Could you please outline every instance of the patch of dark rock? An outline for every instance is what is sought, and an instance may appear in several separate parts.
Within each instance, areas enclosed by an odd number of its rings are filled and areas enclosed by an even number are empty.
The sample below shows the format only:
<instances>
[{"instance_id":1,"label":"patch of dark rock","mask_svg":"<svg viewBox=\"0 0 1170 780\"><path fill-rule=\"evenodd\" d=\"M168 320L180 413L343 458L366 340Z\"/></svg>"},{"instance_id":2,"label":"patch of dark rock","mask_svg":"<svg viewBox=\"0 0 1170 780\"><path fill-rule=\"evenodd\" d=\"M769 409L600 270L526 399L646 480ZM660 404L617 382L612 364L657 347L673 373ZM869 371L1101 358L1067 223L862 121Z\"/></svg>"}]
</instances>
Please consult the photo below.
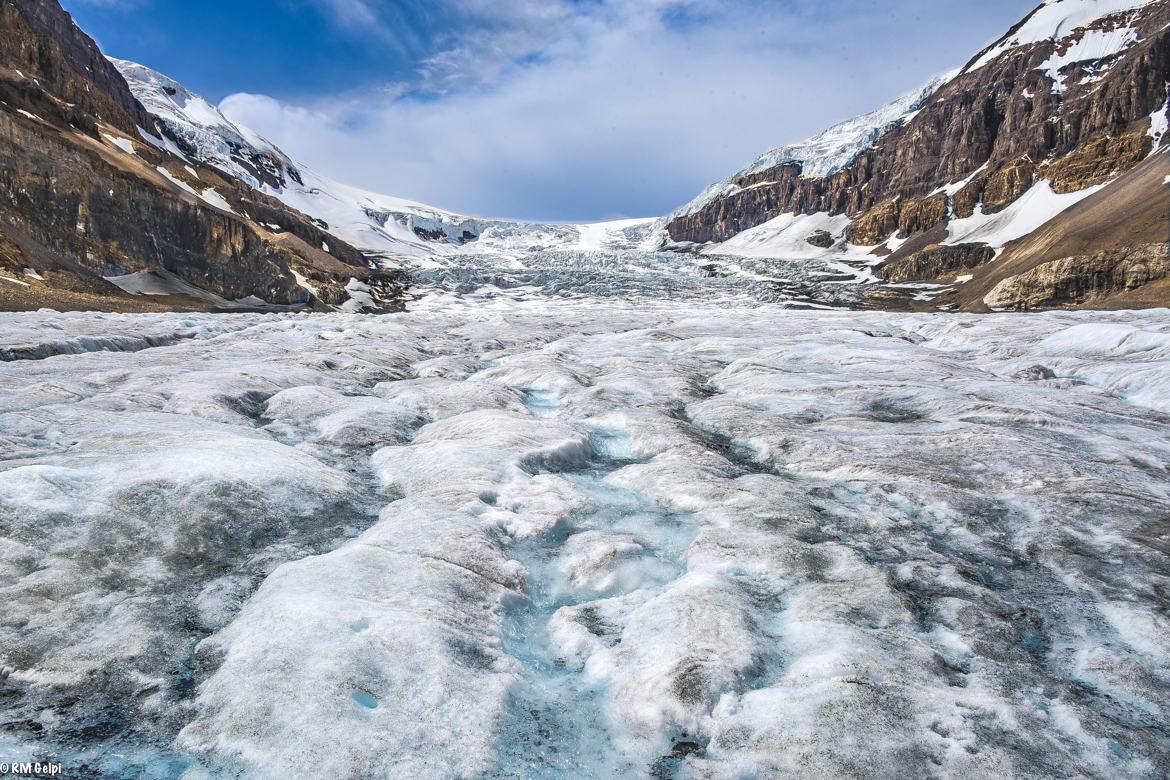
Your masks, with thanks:
<instances>
[{"instance_id":1,"label":"patch of dark rock","mask_svg":"<svg viewBox=\"0 0 1170 780\"><path fill-rule=\"evenodd\" d=\"M823 230L819 230L806 239L809 244L815 247L827 249L833 247L835 240L830 232Z\"/></svg>"},{"instance_id":2,"label":"patch of dark rock","mask_svg":"<svg viewBox=\"0 0 1170 780\"><path fill-rule=\"evenodd\" d=\"M7 722L0 724L0 729L10 732L16 732L40 735L44 730L43 724L33 720L20 720Z\"/></svg>"},{"instance_id":3,"label":"patch of dark rock","mask_svg":"<svg viewBox=\"0 0 1170 780\"><path fill-rule=\"evenodd\" d=\"M1021 370L1013 374L1013 378L1027 381L1038 381L1056 379L1056 374L1050 369L1041 365L1034 365Z\"/></svg>"},{"instance_id":4,"label":"patch of dark rock","mask_svg":"<svg viewBox=\"0 0 1170 780\"><path fill-rule=\"evenodd\" d=\"M42 344L33 346L0 349L0 362L12 362L22 360L41 360L61 355L84 354L88 352L119 352L130 353L158 347L171 346L182 341L195 338L195 333L183 333L166 336L128 337L101 338Z\"/></svg>"},{"instance_id":5,"label":"patch of dark rock","mask_svg":"<svg viewBox=\"0 0 1170 780\"><path fill-rule=\"evenodd\" d=\"M690 704L698 704L705 700L708 694L709 677L703 665L696 660L692 659L680 663L676 670L670 688L672 693L679 701Z\"/></svg>"},{"instance_id":6,"label":"patch of dark rock","mask_svg":"<svg viewBox=\"0 0 1170 780\"><path fill-rule=\"evenodd\" d=\"M468 641L460 637L451 637L447 643L455 659L463 666L471 669L480 670L491 669L495 662L495 658L489 653L480 644Z\"/></svg>"},{"instance_id":7,"label":"patch of dark rock","mask_svg":"<svg viewBox=\"0 0 1170 780\"><path fill-rule=\"evenodd\" d=\"M589 632L595 636L602 637L616 633L616 628L604 620L599 614L596 608L592 606L584 606L577 611L577 621L586 628Z\"/></svg>"},{"instance_id":8,"label":"patch of dark rock","mask_svg":"<svg viewBox=\"0 0 1170 780\"><path fill-rule=\"evenodd\" d=\"M131 728L130 719L119 705L110 705L101 709L90 719L82 725L67 731L70 735L85 743L104 741L123 733Z\"/></svg>"},{"instance_id":9,"label":"patch of dark rock","mask_svg":"<svg viewBox=\"0 0 1170 780\"><path fill-rule=\"evenodd\" d=\"M264 417L267 402L273 394L260 391L248 391L237 397L221 396L220 400L222 404L231 410L249 419L254 427L262 426L268 422Z\"/></svg>"},{"instance_id":10,"label":"patch of dark rock","mask_svg":"<svg viewBox=\"0 0 1170 780\"><path fill-rule=\"evenodd\" d=\"M934 280L958 272L975 268L985 264L994 258L995 252L991 247L981 244L961 244L953 246L941 246L928 248L899 259L889 261L881 267L880 272L883 279L889 282L898 283L917 281Z\"/></svg>"},{"instance_id":11,"label":"patch of dark rock","mask_svg":"<svg viewBox=\"0 0 1170 780\"><path fill-rule=\"evenodd\" d=\"M651 768L650 775L655 780L670 780L679 776L682 765L689 756L702 756L705 752L704 746L699 742L685 734L674 742L671 753L658 759Z\"/></svg>"},{"instance_id":12,"label":"patch of dark rock","mask_svg":"<svg viewBox=\"0 0 1170 780\"><path fill-rule=\"evenodd\" d=\"M425 240L433 242L441 242L447 240L447 236L442 230L427 230L419 227L415 227L414 232L416 235Z\"/></svg>"}]
</instances>

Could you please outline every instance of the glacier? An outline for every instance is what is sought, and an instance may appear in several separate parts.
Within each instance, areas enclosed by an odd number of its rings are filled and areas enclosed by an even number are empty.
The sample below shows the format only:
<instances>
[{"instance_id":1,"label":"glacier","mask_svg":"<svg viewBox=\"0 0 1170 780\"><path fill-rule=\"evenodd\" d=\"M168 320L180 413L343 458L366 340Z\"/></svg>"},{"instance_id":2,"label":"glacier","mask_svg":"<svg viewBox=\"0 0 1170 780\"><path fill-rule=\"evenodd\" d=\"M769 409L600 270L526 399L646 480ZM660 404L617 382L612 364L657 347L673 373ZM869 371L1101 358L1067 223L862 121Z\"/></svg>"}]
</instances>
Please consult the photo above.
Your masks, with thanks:
<instances>
[{"instance_id":1,"label":"glacier","mask_svg":"<svg viewBox=\"0 0 1170 780\"><path fill-rule=\"evenodd\" d=\"M1018 47L1049 41L1054 43L1064 41L1079 28L1085 28L1104 17L1135 11L1149 4L1154 0L1045 0L1028 16L1001 39L990 46L978 55L964 68L964 72L972 72L983 67L1002 55ZM1109 43L1104 46L1083 48L1079 40L1065 54L1069 58L1059 64L1110 57L1132 44L1135 39L1124 34L1103 36ZM1102 34L1090 31L1086 36L1091 39ZM1055 72L1052 77L1057 80Z\"/></svg>"},{"instance_id":2,"label":"glacier","mask_svg":"<svg viewBox=\"0 0 1170 780\"><path fill-rule=\"evenodd\" d=\"M633 273L616 293L535 276L526 287L460 290L440 278L401 315L23 313L0 315L0 762L59 761L69 777L743 778L748 777L1164 777L1170 770L1170 558L1170 319L1166 311L967 315L792 310L736 289L682 300Z\"/></svg>"},{"instance_id":3,"label":"glacier","mask_svg":"<svg viewBox=\"0 0 1170 780\"><path fill-rule=\"evenodd\" d=\"M110 58L136 97L165 127L165 138L140 129L140 139L166 150L180 158L212 166L310 216L323 228L393 268L431 268L456 255L503 255L515 261L531 251L655 250L664 242L664 219L631 219L597 223L561 225L483 218L459 214L403 198L374 193L332 180L296 161L252 130L231 121L207 100L165 75L132 61ZM109 140L124 152L133 155L133 140L108 135Z\"/></svg>"},{"instance_id":4,"label":"glacier","mask_svg":"<svg viewBox=\"0 0 1170 780\"><path fill-rule=\"evenodd\" d=\"M871 113L844 121L809 139L770 150L734 176L708 187L697 198L666 216L580 224L547 224L467 216L397 197L370 192L328 179L293 159L258 134L229 120L214 106L173 79L135 62L110 58L134 94L163 125L167 138L141 131L142 139L187 160L212 166L308 215L321 227L363 251L372 261L433 283L435 277L544 276L549 259L556 265L608 265L615 254L622 255L621 265L652 271L662 264L662 252L696 255L696 247L674 243L665 228L671 220L698 210L715 199L738 192L737 178L785 163L800 163L805 176L825 177L845 167L888 132L910 120L932 95L959 72L944 73ZM715 260L718 276L737 275L750 280L787 284L793 272L802 276L801 268L782 267L779 276L770 270L776 265L753 262L762 258L814 261L802 264L823 276L847 276L862 284L876 281L868 269L881 260L867 249L854 251L842 241L829 248L815 248L805 240L818 228L828 226L839 239L851 220L840 216L812 215L811 219L787 215L784 224L770 223L724 243L701 247L702 255L737 257L732 263ZM108 136L114 147L133 155L133 139ZM222 199L210 190L199 197L222 209ZM816 299L823 290L804 289L796 298ZM776 300L792 293L764 293L757 300ZM705 262L695 265L706 272Z\"/></svg>"},{"instance_id":5,"label":"glacier","mask_svg":"<svg viewBox=\"0 0 1170 780\"><path fill-rule=\"evenodd\" d=\"M844 241L847 216L785 214L716 246L672 246L661 218L568 226L476 218L345 186L314 173L173 80L129 61L113 61L168 136L106 137L123 154L152 142L189 161L210 164L300 210L410 283L404 315L266 313L127 315L43 311L0 316L0 764L59 761L66 776L101 778L351 778L1160 777L1170 775L1170 536L1170 318L1165 311L966 315L860 312L881 257ZM764 155L742 173L800 161L806 175L829 175L909 118L953 72L868 115ZM953 222L949 242L979 238L998 247L1072 203L1041 182L1012 209ZM1140 3L1049 0L992 53ZM715 185L676 215L735 188L732 178ZM1090 41L1093 57L1126 43L1121 35ZM122 277L124 288L150 295L152 281ZM901 285L924 300L939 286ZM807 242L819 230L836 242L823 248Z\"/></svg>"}]
</instances>

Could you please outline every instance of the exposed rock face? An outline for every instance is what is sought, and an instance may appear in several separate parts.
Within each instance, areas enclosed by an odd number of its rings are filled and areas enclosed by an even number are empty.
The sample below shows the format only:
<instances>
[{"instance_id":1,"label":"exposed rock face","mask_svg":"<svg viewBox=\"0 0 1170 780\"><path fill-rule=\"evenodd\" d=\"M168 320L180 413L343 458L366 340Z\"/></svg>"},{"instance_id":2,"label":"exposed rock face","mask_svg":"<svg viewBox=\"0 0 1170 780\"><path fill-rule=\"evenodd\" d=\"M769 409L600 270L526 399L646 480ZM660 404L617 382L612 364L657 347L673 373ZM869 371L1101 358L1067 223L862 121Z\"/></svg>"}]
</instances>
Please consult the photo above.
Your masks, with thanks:
<instances>
[{"instance_id":1,"label":"exposed rock face","mask_svg":"<svg viewBox=\"0 0 1170 780\"><path fill-rule=\"evenodd\" d=\"M1007 308L1024 310L1076 305L1092 305L1111 295L1136 289L1155 281L1170 277L1170 244L1151 244L1130 249L1103 252L1090 256L1074 256L1042 264L1026 272L1002 281L985 297L984 301L990 308Z\"/></svg>"},{"instance_id":2,"label":"exposed rock face","mask_svg":"<svg viewBox=\"0 0 1170 780\"><path fill-rule=\"evenodd\" d=\"M5 65L21 69L26 74L34 73L51 94L77 106L92 117L130 133L135 132L135 125L153 130L153 119L133 96L122 76L55 0L9 0L3 7L1 22L5 33L0 39L0 55Z\"/></svg>"},{"instance_id":3,"label":"exposed rock face","mask_svg":"<svg viewBox=\"0 0 1170 780\"><path fill-rule=\"evenodd\" d=\"M812 246L824 249L832 247L835 243L832 234L824 230L817 230L814 234L807 238L807 242Z\"/></svg>"},{"instance_id":4,"label":"exposed rock face","mask_svg":"<svg viewBox=\"0 0 1170 780\"><path fill-rule=\"evenodd\" d=\"M984 245L965 244L954 246L937 246L911 254L907 257L890 261L881 268L880 272L883 279L896 283L914 281L939 279L959 272L977 267L991 260L994 256L994 250Z\"/></svg>"},{"instance_id":5,"label":"exposed rock face","mask_svg":"<svg viewBox=\"0 0 1170 780\"><path fill-rule=\"evenodd\" d=\"M1103 136L1089 140L1068 155L1053 162L1041 172L1045 178L1051 179L1054 191L1061 193L1076 192L1101 182L1119 173L1130 169L1149 155L1153 141L1149 134L1140 129L1117 137Z\"/></svg>"},{"instance_id":6,"label":"exposed rock face","mask_svg":"<svg viewBox=\"0 0 1170 780\"><path fill-rule=\"evenodd\" d=\"M1013 374L1013 378L1020 379L1026 381L1045 381L1055 379L1056 377L1055 373L1047 367L1038 364L1020 370Z\"/></svg>"},{"instance_id":7,"label":"exposed rock face","mask_svg":"<svg viewBox=\"0 0 1170 780\"><path fill-rule=\"evenodd\" d=\"M984 168L979 178L953 198L955 216L969 216L981 200L986 214L1004 208L1021 195L1036 178L1051 178L1058 193L1097 184L1137 164L1150 149L1149 116L1166 103L1170 67L1170 0L1157 0L1137 10L1104 17L1091 25L1096 32L1132 27L1138 41L1121 55L1067 65L1052 74L1052 57L1066 51L1090 31L1081 28L1063 39L1010 48L981 67L970 67L939 89L907 124L888 133L845 168L828 177L803 177L800 164L786 164L736 181L743 189L669 223L672 240L700 242L722 241L784 213L826 212L856 217L850 240L860 245L878 244L898 230L920 231L931 227L938 205L917 204L943 185L964 180ZM900 216L905 210L912 209L904 223Z\"/></svg>"},{"instance_id":8,"label":"exposed rock face","mask_svg":"<svg viewBox=\"0 0 1170 780\"><path fill-rule=\"evenodd\" d=\"M855 245L864 246L873 246L882 242L896 231L901 220L902 203L899 198L873 208L855 220L850 227L848 234L849 241Z\"/></svg>"},{"instance_id":9,"label":"exposed rock face","mask_svg":"<svg viewBox=\"0 0 1170 780\"><path fill-rule=\"evenodd\" d=\"M996 256L995 261L965 272L972 276L971 280L942 294L935 304L973 311L987 311L986 300L996 287L1007 280L1026 275L1041 266L1049 265L1048 274L1061 262L1071 277L1077 277L1082 271L1071 266L1085 264L1084 272L1092 276L1095 256L1118 257L1125 253L1166 242L1170 209L1170 188L1165 183L1170 176L1170 153L1155 154L1054 217L1024 237L1008 244ZM1106 286L1104 296L1089 296L1080 304L1071 297L1056 305L1125 308L1164 307L1170 305L1170 278L1153 279L1140 287L1129 289L1123 284ZM993 299L997 308L1026 308L1029 285L1009 284L1001 286Z\"/></svg>"},{"instance_id":10,"label":"exposed rock face","mask_svg":"<svg viewBox=\"0 0 1170 780\"><path fill-rule=\"evenodd\" d=\"M394 279L382 279L357 250L327 234L300 213L211 168L189 164L142 141L137 127L157 128L130 93L123 78L53 0L26 0L0 6L0 113L0 227L5 265L31 269L24 285L7 284L0 292L0 308L58 305L52 294L59 292L60 308L90 307L89 299L126 297L102 278L162 270L208 293L206 301L167 301L169 305L211 306L207 301L251 299L278 305L338 304L347 298L351 278L382 293L395 290Z\"/></svg>"},{"instance_id":11,"label":"exposed rock face","mask_svg":"<svg viewBox=\"0 0 1170 780\"><path fill-rule=\"evenodd\" d=\"M978 202L983 202L983 213L996 213L1012 203L1032 186L1035 181L1036 166L1027 156L1006 164L993 174L981 176L977 178L957 193L954 198L954 215L959 218L971 217Z\"/></svg>"},{"instance_id":12,"label":"exposed rock face","mask_svg":"<svg viewBox=\"0 0 1170 780\"><path fill-rule=\"evenodd\" d=\"M905 203L900 210L898 221L898 230L901 235L906 236L929 230L942 222L948 217L949 202L945 193L924 200Z\"/></svg>"}]
</instances>

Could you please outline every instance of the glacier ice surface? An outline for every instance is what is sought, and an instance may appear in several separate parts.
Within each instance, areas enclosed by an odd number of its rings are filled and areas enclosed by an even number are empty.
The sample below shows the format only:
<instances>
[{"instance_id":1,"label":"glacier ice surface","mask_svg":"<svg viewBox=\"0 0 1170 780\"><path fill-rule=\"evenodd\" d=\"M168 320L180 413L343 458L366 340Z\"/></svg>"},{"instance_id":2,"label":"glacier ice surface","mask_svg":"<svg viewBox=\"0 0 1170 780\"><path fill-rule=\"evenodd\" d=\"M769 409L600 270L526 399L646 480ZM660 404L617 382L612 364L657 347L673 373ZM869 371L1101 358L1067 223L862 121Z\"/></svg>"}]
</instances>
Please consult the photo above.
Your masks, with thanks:
<instances>
[{"instance_id":1,"label":"glacier ice surface","mask_svg":"<svg viewBox=\"0 0 1170 780\"><path fill-rule=\"evenodd\" d=\"M735 299L703 302L588 296L458 295L439 286L402 316L0 314L0 761L60 759L76 775L112 777L329 777L581 777L1166 776L1170 751L1170 560L1170 319L1165 311L972 316L797 311Z\"/></svg>"}]
</instances>

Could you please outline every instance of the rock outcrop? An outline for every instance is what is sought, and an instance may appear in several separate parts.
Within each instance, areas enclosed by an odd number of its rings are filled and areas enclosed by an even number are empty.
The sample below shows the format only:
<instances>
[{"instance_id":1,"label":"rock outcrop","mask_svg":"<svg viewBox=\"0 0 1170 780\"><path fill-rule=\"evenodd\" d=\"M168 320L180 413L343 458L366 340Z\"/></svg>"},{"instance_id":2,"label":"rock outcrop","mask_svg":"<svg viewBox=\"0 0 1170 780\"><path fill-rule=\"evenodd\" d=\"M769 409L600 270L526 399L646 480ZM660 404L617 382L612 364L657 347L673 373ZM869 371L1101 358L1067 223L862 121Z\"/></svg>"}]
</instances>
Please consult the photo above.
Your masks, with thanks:
<instances>
[{"instance_id":1,"label":"rock outcrop","mask_svg":"<svg viewBox=\"0 0 1170 780\"><path fill-rule=\"evenodd\" d=\"M965 244L953 246L935 246L914 253L903 258L889 261L882 266L880 272L882 278L889 282L898 283L913 281L942 279L977 267L993 259L995 253L989 246L974 244Z\"/></svg>"},{"instance_id":2,"label":"rock outcrop","mask_svg":"<svg viewBox=\"0 0 1170 780\"><path fill-rule=\"evenodd\" d=\"M1150 115L1166 105L1170 66L1170 0L1159 0L1134 11L1110 15L1095 23L1097 29L1133 28L1139 40L1121 56L1102 62L1075 63L1061 72L1060 92L1044 66L1060 51L1090 31L1081 29L1059 42L1048 41L1009 49L986 65L966 69L944 86L903 126L890 130L846 167L828 176L804 177L800 163L788 163L734 181L743 189L672 221L667 227L673 241L718 242L785 213L805 214L819 212L857 217L864 227L853 229L854 242L864 246L885 239L903 226L890 217L895 200L902 210L928 197L939 188L985 170L955 202L957 216L969 216L976 203L984 199L986 213L1005 207L1026 191L1036 176L1054 179L1058 193L1097 184L1139 162L1150 150Z\"/></svg>"},{"instance_id":3,"label":"rock outcrop","mask_svg":"<svg viewBox=\"0 0 1170 780\"><path fill-rule=\"evenodd\" d=\"M46 92L74 106L94 119L131 133L138 127L153 129L154 120L133 96L122 76L55 0L9 0L0 11L0 20L5 33L0 38L0 62L33 76Z\"/></svg>"},{"instance_id":4,"label":"rock outcrop","mask_svg":"<svg viewBox=\"0 0 1170 780\"><path fill-rule=\"evenodd\" d=\"M806 239L809 244L815 247L825 249L832 247L836 243L831 233L825 230L818 230Z\"/></svg>"},{"instance_id":5,"label":"rock outcrop","mask_svg":"<svg viewBox=\"0 0 1170 780\"><path fill-rule=\"evenodd\" d=\"M1026 272L1003 280L985 296L984 301L989 308L1027 310L1098 304L1115 295L1139 289L1152 282L1170 278L1170 243L1144 245L1128 249L1100 252L1090 256L1074 256L1044 263Z\"/></svg>"},{"instance_id":6,"label":"rock outcrop","mask_svg":"<svg viewBox=\"0 0 1170 780\"><path fill-rule=\"evenodd\" d=\"M1143 257L1167 241L1170 189L1165 183L1170 177L1170 154L1155 154L1062 212L1019 240L1010 242L990 261L962 273L972 279L944 293L932 304L972 311L986 311L991 300L997 308L1015 309L1082 306L1120 308L1165 307L1170 305L1170 280L1151 273L1144 284L1140 272L1127 283L1102 282L1098 273L1129 257ZM1070 277L1064 292L1053 291L1037 297L1036 288L1045 278L1048 283L1057 281L1050 275L1058 270ZM887 261L887 266L898 263L896 255ZM1048 268L1030 276L1031 271L1044 266ZM1007 280L1019 277L1014 283L1002 284ZM1152 270L1158 266L1155 255Z\"/></svg>"}]
</instances>

